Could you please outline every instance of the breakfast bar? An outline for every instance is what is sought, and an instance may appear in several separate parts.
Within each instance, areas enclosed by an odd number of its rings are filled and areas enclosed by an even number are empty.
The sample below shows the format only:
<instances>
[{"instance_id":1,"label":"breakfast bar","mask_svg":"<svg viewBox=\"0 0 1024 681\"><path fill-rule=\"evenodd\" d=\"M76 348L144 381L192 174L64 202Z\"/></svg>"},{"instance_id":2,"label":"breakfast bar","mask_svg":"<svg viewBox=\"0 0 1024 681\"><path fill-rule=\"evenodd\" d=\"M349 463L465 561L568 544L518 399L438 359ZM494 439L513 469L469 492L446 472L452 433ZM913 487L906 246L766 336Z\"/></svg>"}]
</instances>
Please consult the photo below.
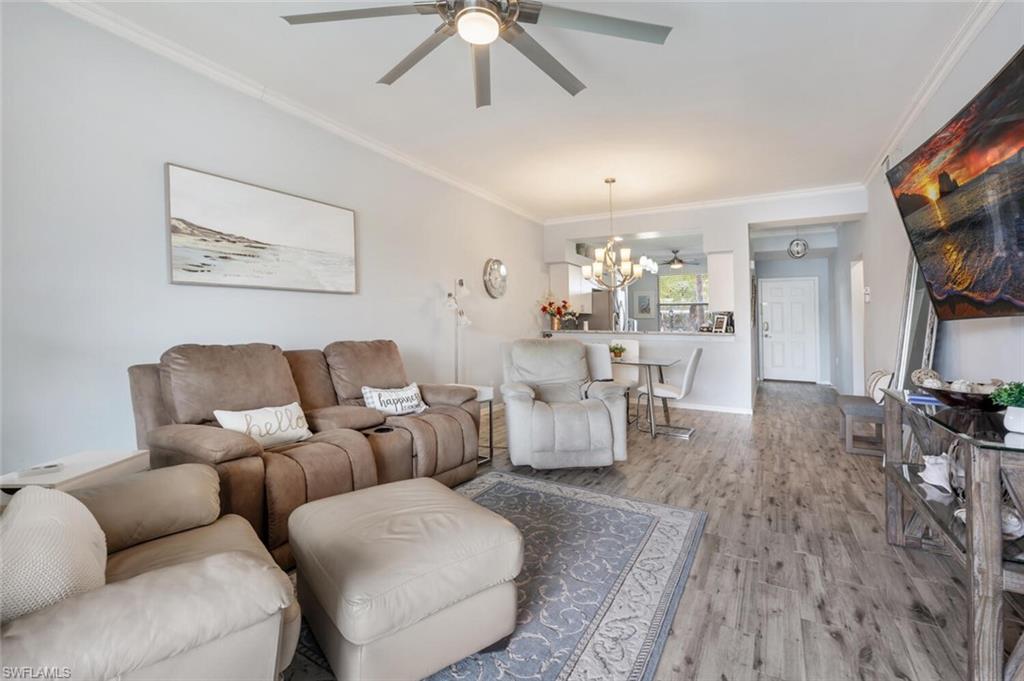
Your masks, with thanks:
<instances>
[{"instance_id":1,"label":"breakfast bar","mask_svg":"<svg viewBox=\"0 0 1024 681\"><path fill-rule=\"evenodd\" d=\"M585 343L609 344L618 339L634 339L640 342L640 357L678 361L671 366L663 369L665 382L679 385L683 384L687 360L696 348L703 348L699 377L685 402L672 402L672 406L688 409L744 414L751 414L751 398L749 378L742 368L741 355L750 352L749 345L738 340L736 334L687 332L633 332L598 330L561 330L544 332L544 336L573 338Z\"/></svg>"}]
</instances>

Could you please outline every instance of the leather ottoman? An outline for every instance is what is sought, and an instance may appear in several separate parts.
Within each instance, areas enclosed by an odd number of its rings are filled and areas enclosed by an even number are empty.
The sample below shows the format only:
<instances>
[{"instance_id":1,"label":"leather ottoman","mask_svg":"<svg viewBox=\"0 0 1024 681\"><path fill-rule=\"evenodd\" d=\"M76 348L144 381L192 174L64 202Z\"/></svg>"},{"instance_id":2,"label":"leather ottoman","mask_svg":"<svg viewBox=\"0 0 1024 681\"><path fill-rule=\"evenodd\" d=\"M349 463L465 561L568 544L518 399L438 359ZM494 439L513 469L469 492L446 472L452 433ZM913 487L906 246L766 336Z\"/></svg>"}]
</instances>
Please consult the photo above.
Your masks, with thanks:
<instances>
[{"instance_id":1,"label":"leather ottoman","mask_svg":"<svg viewBox=\"0 0 1024 681\"><path fill-rule=\"evenodd\" d=\"M522 566L522 538L515 525L428 477L386 484L309 503L292 512L288 530L297 565L299 604L337 679L421 679L512 634L516 619L516 590L514 580Z\"/></svg>"}]
</instances>

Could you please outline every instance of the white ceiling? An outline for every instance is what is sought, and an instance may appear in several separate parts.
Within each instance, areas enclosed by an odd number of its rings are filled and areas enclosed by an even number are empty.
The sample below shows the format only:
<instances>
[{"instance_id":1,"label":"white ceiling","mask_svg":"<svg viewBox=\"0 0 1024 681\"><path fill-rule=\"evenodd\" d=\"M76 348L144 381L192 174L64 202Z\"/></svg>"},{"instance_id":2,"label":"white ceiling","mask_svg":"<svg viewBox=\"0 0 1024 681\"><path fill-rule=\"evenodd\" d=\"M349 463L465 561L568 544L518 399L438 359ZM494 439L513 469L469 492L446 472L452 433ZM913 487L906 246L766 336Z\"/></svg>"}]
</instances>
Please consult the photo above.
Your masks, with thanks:
<instances>
[{"instance_id":1,"label":"white ceiling","mask_svg":"<svg viewBox=\"0 0 1024 681\"><path fill-rule=\"evenodd\" d=\"M375 82L437 26L435 17L408 16L290 27L278 15L387 3L312 2L106 2L105 9L254 81L402 154L488 192L540 219L602 212L608 203L603 177L617 176L615 209L622 210L808 188L861 181L937 61L970 13L971 4L938 2L781 3L571 2L561 4L676 27L664 47L553 28L526 28L589 87L573 99L509 46L498 40L492 53L493 107L474 109L468 46L453 37L391 87Z\"/></svg>"}]
</instances>

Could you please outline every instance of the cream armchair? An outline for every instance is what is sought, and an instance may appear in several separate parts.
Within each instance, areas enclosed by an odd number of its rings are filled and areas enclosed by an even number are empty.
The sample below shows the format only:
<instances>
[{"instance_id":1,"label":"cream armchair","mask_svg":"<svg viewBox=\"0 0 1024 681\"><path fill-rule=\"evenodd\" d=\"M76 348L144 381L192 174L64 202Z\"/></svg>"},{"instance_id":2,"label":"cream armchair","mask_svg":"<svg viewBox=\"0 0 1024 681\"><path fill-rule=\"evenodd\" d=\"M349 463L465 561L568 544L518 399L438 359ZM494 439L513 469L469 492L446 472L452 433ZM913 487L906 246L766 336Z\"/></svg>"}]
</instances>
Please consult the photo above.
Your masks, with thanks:
<instances>
[{"instance_id":1,"label":"cream armchair","mask_svg":"<svg viewBox=\"0 0 1024 681\"><path fill-rule=\"evenodd\" d=\"M236 515L220 516L218 475L212 468L194 463L129 475L106 485L71 492L94 517L107 545L106 567L98 566L100 584L5 622L0 633L4 668L58 669L62 679L135 679L274 680L289 663L296 647L301 617L288 577L279 569L248 523ZM53 557L30 545L24 531L9 530L20 546L5 545L5 552L22 559L4 567L19 574L5 574L5 582L20 585L38 571L54 570L53 564L34 565L26 556L49 560ZM66 522L55 508L69 505L51 502L20 513L42 513L56 527Z\"/></svg>"},{"instance_id":2,"label":"cream armchair","mask_svg":"<svg viewBox=\"0 0 1024 681\"><path fill-rule=\"evenodd\" d=\"M538 469L607 466L627 458L626 442L627 428L625 387L609 382L593 381L584 345L574 340L517 340L504 350L504 383L501 389L505 403L510 459L514 465L528 465Z\"/></svg>"}]
</instances>

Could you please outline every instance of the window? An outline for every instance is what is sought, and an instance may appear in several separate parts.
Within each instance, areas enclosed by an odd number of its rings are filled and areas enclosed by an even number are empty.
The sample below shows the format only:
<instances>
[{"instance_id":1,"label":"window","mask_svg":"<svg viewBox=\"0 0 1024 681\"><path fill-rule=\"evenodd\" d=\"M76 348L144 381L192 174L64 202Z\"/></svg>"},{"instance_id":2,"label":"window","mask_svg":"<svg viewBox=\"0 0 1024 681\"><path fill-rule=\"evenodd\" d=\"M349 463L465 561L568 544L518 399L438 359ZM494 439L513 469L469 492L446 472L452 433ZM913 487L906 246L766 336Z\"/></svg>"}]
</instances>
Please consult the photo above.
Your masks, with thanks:
<instances>
[{"instance_id":1,"label":"window","mask_svg":"<svg viewBox=\"0 0 1024 681\"><path fill-rule=\"evenodd\" d=\"M704 273L683 273L658 276L659 298L659 327L661 331L697 331L708 315L708 275Z\"/></svg>"}]
</instances>

